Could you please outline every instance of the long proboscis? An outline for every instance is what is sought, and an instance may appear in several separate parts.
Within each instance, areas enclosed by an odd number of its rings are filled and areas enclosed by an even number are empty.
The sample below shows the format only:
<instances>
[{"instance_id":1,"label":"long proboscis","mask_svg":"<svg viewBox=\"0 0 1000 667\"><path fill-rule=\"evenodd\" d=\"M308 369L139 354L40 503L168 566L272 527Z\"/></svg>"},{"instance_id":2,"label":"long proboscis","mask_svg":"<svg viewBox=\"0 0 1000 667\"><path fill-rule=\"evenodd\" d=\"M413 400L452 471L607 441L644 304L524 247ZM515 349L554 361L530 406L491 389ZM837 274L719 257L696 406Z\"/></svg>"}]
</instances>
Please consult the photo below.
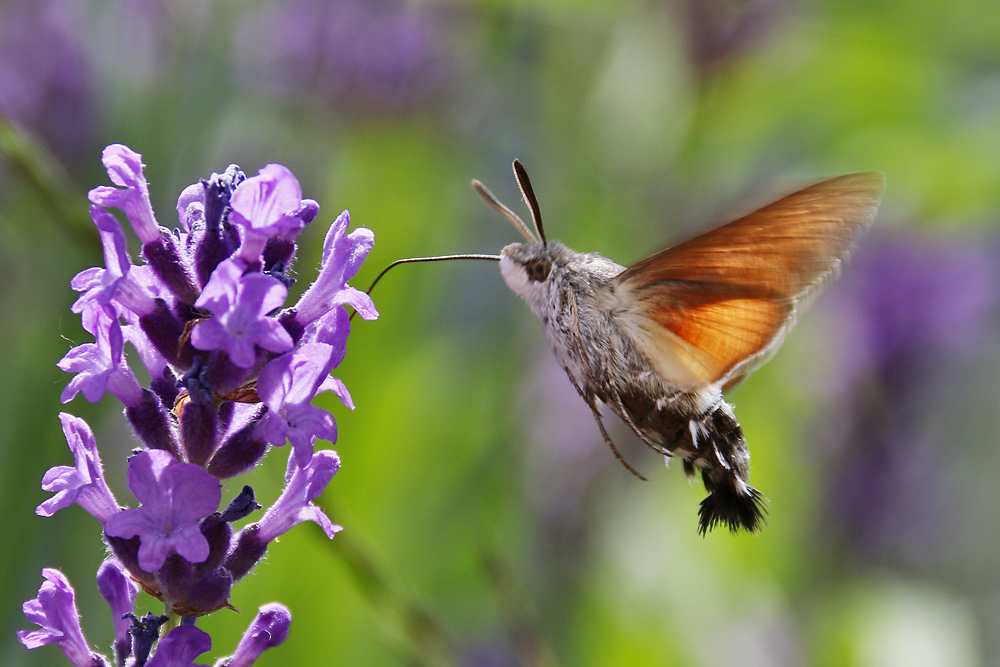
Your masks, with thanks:
<instances>
[{"instance_id":1,"label":"long proboscis","mask_svg":"<svg viewBox=\"0 0 1000 667\"><path fill-rule=\"evenodd\" d=\"M370 295L374 288L385 274L391 269L399 265L413 263L458 260L466 259L473 260L483 260L498 261L502 258L498 255L471 253L459 254L426 257L406 258L400 259L392 262L376 276L366 293ZM350 320L358 313L355 310L350 316Z\"/></svg>"}]
</instances>

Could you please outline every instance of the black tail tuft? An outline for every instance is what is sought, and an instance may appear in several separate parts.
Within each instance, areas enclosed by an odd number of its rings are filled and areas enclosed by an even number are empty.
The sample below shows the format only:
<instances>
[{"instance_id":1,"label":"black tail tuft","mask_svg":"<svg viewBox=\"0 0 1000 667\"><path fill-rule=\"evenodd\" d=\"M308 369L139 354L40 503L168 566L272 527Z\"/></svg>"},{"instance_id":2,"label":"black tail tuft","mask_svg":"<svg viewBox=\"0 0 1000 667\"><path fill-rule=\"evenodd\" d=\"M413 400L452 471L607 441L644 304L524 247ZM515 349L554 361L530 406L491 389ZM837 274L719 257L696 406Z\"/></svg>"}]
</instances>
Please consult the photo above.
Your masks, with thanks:
<instances>
[{"instance_id":1,"label":"black tail tuft","mask_svg":"<svg viewBox=\"0 0 1000 667\"><path fill-rule=\"evenodd\" d=\"M699 512L699 534L704 535L721 523L726 525L732 533L737 534L742 529L755 534L766 522L765 516L767 511L766 500L762 494L752 487L736 480L728 481L719 485L702 501Z\"/></svg>"}]
</instances>

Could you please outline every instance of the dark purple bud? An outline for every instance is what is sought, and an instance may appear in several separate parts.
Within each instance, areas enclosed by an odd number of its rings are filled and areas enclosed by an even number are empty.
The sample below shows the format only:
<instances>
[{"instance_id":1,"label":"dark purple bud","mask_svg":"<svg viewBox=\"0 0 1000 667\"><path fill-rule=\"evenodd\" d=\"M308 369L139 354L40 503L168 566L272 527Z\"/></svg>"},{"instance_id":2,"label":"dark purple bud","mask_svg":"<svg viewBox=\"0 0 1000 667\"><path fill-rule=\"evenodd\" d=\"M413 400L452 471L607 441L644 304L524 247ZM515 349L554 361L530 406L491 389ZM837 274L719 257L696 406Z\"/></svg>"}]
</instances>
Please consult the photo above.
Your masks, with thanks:
<instances>
[{"instance_id":1,"label":"dark purple bud","mask_svg":"<svg viewBox=\"0 0 1000 667\"><path fill-rule=\"evenodd\" d=\"M219 264L232 255L238 245L238 239L231 229L221 228L216 230L205 230L199 240L195 253L195 269L199 284L203 286L209 282L212 273Z\"/></svg>"},{"instance_id":2,"label":"dark purple bud","mask_svg":"<svg viewBox=\"0 0 1000 667\"><path fill-rule=\"evenodd\" d=\"M159 397L164 406L173 406L178 394L177 379L173 372L169 368L165 366L161 375L151 379L150 389Z\"/></svg>"},{"instance_id":3,"label":"dark purple bud","mask_svg":"<svg viewBox=\"0 0 1000 667\"><path fill-rule=\"evenodd\" d=\"M278 280L288 288L295 284L296 280L287 274L288 262L284 260L277 260L265 265L264 273ZM272 240L276 240L274 237Z\"/></svg>"},{"instance_id":4,"label":"dark purple bud","mask_svg":"<svg viewBox=\"0 0 1000 667\"><path fill-rule=\"evenodd\" d=\"M220 517L223 522L233 522L244 518L254 511L262 509L262 505L256 502L253 488L245 484L242 490L230 503Z\"/></svg>"},{"instance_id":5,"label":"dark purple bud","mask_svg":"<svg viewBox=\"0 0 1000 667\"><path fill-rule=\"evenodd\" d=\"M305 325L298 319L296 309L286 309L280 313L277 319L289 334L297 345L302 338L305 331Z\"/></svg>"},{"instance_id":6,"label":"dark purple bud","mask_svg":"<svg viewBox=\"0 0 1000 667\"><path fill-rule=\"evenodd\" d=\"M181 442L186 454L186 460L192 463L203 466L210 458L217 445L217 412L209 394L209 402L205 404L198 403L193 400L185 405L180 415Z\"/></svg>"},{"instance_id":7,"label":"dark purple bud","mask_svg":"<svg viewBox=\"0 0 1000 667\"><path fill-rule=\"evenodd\" d=\"M149 265L170 291L174 295L183 302L192 303L197 299L199 291L180 256L179 252L173 237L167 234L161 234L159 239L143 244L142 254Z\"/></svg>"},{"instance_id":8,"label":"dark purple bud","mask_svg":"<svg viewBox=\"0 0 1000 667\"><path fill-rule=\"evenodd\" d=\"M261 654L266 650L279 645L286 640L292 618L289 610L279 603L270 603L260 607L258 614L244 635L233 655L221 663L227 667L236 667L254 664Z\"/></svg>"},{"instance_id":9,"label":"dark purple bud","mask_svg":"<svg viewBox=\"0 0 1000 667\"><path fill-rule=\"evenodd\" d=\"M167 556L157 575L161 586L161 590L168 600L175 604L189 595L196 576L195 566L177 553Z\"/></svg>"},{"instance_id":10,"label":"dark purple bud","mask_svg":"<svg viewBox=\"0 0 1000 667\"><path fill-rule=\"evenodd\" d=\"M228 354L222 350L215 350L208 354L207 369L205 381L217 395L224 395L236 390L243 384L254 369L241 367L233 363Z\"/></svg>"},{"instance_id":11,"label":"dark purple bud","mask_svg":"<svg viewBox=\"0 0 1000 667\"><path fill-rule=\"evenodd\" d=\"M232 535L232 527L223 519L219 513L214 513L201 521L199 528L209 544L210 549L208 558L204 562L197 564L197 573L202 573L212 571L220 567L227 553Z\"/></svg>"},{"instance_id":12,"label":"dark purple bud","mask_svg":"<svg viewBox=\"0 0 1000 667\"><path fill-rule=\"evenodd\" d=\"M234 580L238 581L252 570L255 566L267 552L268 542L260 538L258 524L252 524L239 532L235 539L236 545L230 552L225 561L225 567L232 575Z\"/></svg>"},{"instance_id":13,"label":"dark purple bud","mask_svg":"<svg viewBox=\"0 0 1000 667\"><path fill-rule=\"evenodd\" d=\"M210 572L197 579L191 587L186 597L174 601L174 607L181 615L192 616L200 616L228 606L234 577L225 569L221 568Z\"/></svg>"},{"instance_id":14,"label":"dark purple bud","mask_svg":"<svg viewBox=\"0 0 1000 667\"><path fill-rule=\"evenodd\" d=\"M255 434L259 416L251 421L248 425L228 438L217 450L206 468L208 472L219 479L226 479L250 470L254 467L267 451L267 443Z\"/></svg>"},{"instance_id":15,"label":"dark purple bud","mask_svg":"<svg viewBox=\"0 0 1000 667\"><path fill-rule=\"evenodd\" d=\"M177 382L178 387L187 390L191 401L198 404L206 404L212 402L212 392L214 388L212 382L207 378L208 372L207 366L203 363L201 355L194 355L191 364L183 375Z\"/></svg>"},{"instance_id":16,"label":"dark purple bud","mask_svg":"<svg viewBox=\"0 0 1000 667\"><path fill-rule=\"evenodd\" d=\"M230 400L226 400L221 403L218 408L219 432L224 433L228 430L234 414L236 403Z\"/></svg>"},{"instance_id":17,"label":"dark purple bud","mask_svg":"<svg viewBox=\"0 0 1000 667\"><path fill-rule=\"evenodd\" d=\"M276 236L270 238L266 244L263 253L263 267L265 272L270 273L279 263L282 267L282 272L292 261L296 248L294 241L284 239Z\"/></svg>"},{"instance_id":18,"label":"dark purple bud","mask_svg":"<svg viewBox=\"0 0 1000 667\"><path fill-rule=\"evenodd\" d=\"M214 173L210 180L201 180L204 191L204 207L205 229L195 251L196 274L200 285L204 286L209 281L212 271L235 251L239 244L239 237L234 228L227 223L230 210L229 204L232 192L239 183L245 180L245 176L236 165L230 165L222 175Z\"/></svg>"},{"instance_id":19,"label":"dark purple bud","mask_svg":"<svg viewBox=\"0 0 1000 667\"><path fill-rule=\"evenodd\" d=\"M115 557L129 573L131 577L150 593L155 595L159 588L159 584L154 574L145 571L139 566L138 555L140 544L140 537L126 538L111 537L105 533L105 541Z\"/></svg>"},{"instance_id":20,"label":"dark purple bud","mask_svg":"<svg viewBox=\"0 0 1000 667\"><path fill-rule=\"evenodd\" d=\"M168 451L177 458L181 458L180 449L174 435L172 427L172 419L167 412L159 398L149 390L143 389L142 399L137 406L125 408L125 415L138 436L149 449L156 449Z\"/></svg>"},{"instance_id":21,"label":"dark purple bud","mask_svg":"<svg viewBox=\"0 0 1000 667\"><path fill-rule=\"evenodd\" d=\"M135 667L142 667L148 661L149 655L159 635L159 628L170 619L165 615L156 616L149 612L140 619L130 612L124 615L133 622L128 631L132 638L132 652L135 658Z\"/></svg>"},{"instance_id":22,"label":"dark purple bud","mask_svg":"<svg viewBox=\"0 0 1000 667\"><path fill-rule=\"evenodd\" d=\"M191 362L191 347L186 345L184 350L178 350L178 342L185 333L185 324L178 319L162 299L156 299L156 307L154 311L139 318L140 327L153 345L172 365L185 369Z\"/></svg>"}]
</instances>

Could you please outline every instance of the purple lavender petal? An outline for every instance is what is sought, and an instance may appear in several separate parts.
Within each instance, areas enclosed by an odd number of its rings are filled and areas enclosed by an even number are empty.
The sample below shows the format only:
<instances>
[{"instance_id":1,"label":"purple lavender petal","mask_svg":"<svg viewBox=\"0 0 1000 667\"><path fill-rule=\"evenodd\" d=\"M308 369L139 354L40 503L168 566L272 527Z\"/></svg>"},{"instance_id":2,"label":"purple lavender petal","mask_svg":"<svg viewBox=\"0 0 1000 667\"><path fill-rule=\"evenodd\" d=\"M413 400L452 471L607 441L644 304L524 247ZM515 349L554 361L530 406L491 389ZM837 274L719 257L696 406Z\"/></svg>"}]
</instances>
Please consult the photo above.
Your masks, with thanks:
<instances>
[{"instance_id":1,"label":"purple lavender petal","mask_svg":"<svg viewBox=\"0 0 1000 667\"><path fill-rule=\"evenodd\" d=\"M154 654L146 664L146 667L205 667L193 662L196 657L211 649L212 644L210 635L193 625L181 625L174 628L162 639L158 643Z\"/></svg>"},{"instance_id":2,"label":"purple lavender petal","mask_svg":"<svg viewBox=\"0 0 1000 667\"><path fill-rule=\"evenodd\" d=\"M274 602L261 606L257 615L242 638L233 655L223 663L228 667L248 667L254 664L264 651L279 645L285 641L289 633L289 629L292 618L289 609L282 604Z\"/></svg>"},{"instance_id":3,"label":"purple lavender petal","mask_svg":"<svg viewBox=\"0 0 1000 667\"><path fill-rule=\"evenodd\" d=\"M298 181L290 170L280 164L269 164L259 170L257 176L247 178L234 190L230 203L232 208L231 221L265 236L277 235L290 227L302 227L302 221L294 215L300 208L302 201L302 192Z\"/></svg>"},{"instance_id":4,"label":"purple lavender petal","mask_svg":"<svg viewBox=\"0 0 1000 667\"><path fill-rule=\"evenodd\" d=\"M346 346L350 331L350 316L344 308L337 308L322 316L307 328L302 338L301 343L325 343L331 345L335 352L334 367L339 365L346 354Z\"/></svg>"},{"instance_id":5,"label":"purple lavender petal","mask_svg":"<svg viewBox=\"0 0 1000 667\"><path fill-rule=\"evenodd\" d=\"M124 211L134 230L144 244L153 242L159 239L161 234L152 209L140 154L121 144L112 144L105 148L102 155L102 161L112 182L124 189L107 186L102 186L92 189L88 195L91 202L102 206L119 208Z\"/></svg>"},{"instance_id":6,"label":"purple lavender petal","mask_svg":"<svg viewBox=\"0 0 1000 667\"><path fill-rule=\"evenodd\" d=\"M302 211L305 216L314 217L315 212L302 208L301 187L292 172L282 165L270 164L260 170L257 176L245 179L234 191L230 203L232 210L230 221L246 230L237 255L250 265L258 265L269 237L295 238L307 222L297 214Z\"/></svg>"},{"instance_id":7,"label":"purple lavender petal","mask_svg":"<svg viewBox=\"0 0 1000 667\"><path fill-rule=\"evenodd\" d=\"M287 287L274 278L258 273L241 274L240 260L230 260L219 265L195 305L212 313L213 317L202 321L194 328L191 339L192 345L199 350L224 349L233 363L242 368L249 368L256 360L256 346L275 353L287 352L295 346L287 330L267 314L282 306L287 295Z\"/></svg>"},{"instance_id":8,"label":"purple lavender petal","mask_svg":"<svg viewBox=\"0 0 1000 667\"><path fill-rule=\"evenodd\" d=\"M336 425L331 414L310 404L328 376L338 355L332 346L320 343L310 343L302 346L294 352L281 356L265 365L259 373L257 386L258 396L269 409L260 422L258 434L274 446L283 446L286 438L291 442L300 463L305 463L312 451L312 442L319 437L334 442L336 438Z\"/></svg>"},{"instance_id":9,"label":"purple lavender petal","mask_svg":"<svg viewBox=\"0 0 1000 667\"><path fill-rule=\"evenodd\" d=\"M347 280L353 277L374 244L374 235L369 229L357 228L349 235L343 236L351 220L345 210L332 224L324 242L322 267L316 280L306 291L295 306L295 317L300 326L306 327L336 307L352 300L365 319L375 319L378 315L366 294L363 299L356 290L345 294Z\"/></svg>"},{"instance_id":10,"label":"purple lavender petal","mask_svg":"<svg viewBox=\"0 0 1000 667\"><path fill-rule=\"evenodd\" d=\"M339 379L331 376L325 379L318 391L317 394L325 392L333 392L349 409L354 410L355 408L352 397L343 382Z\"/></svg>"},{"instance_id":11,"label":"purple lavender petal","mask_svg":"<svg viewBox=\"0 0 1000 667\"><path fill-rule=\"evenodd\" d=\"M335 473L339 470L340 460L336 452L329 450L322 450L315 453L304 467L297 465L295 456L290 456L286 478L286 485L281 495L257 524L259 540L267 543L283 534L299 523L308 520L316 522L331 540L342 528L332 523L322 510L311 502L323 492Z\"/></svg>"},{"instance_id":12,"label":"purple lavender petal","mask_svg":"<svg viewBox=\"0 0 1000 667\"><path fill-rule=\"evenodd\" d=\"M179 195L176 206L179 224L186 232L190 233L196 223L204 220L205 185L201 182L197 182L187 187Z\"/></svg>"},{"instance_id":13,"label":"purple lavender petal","mask_svg":"<svg viewBox=\"0 0 1000 667\"><path fill-rule=\"evenodd\" d=\"M60 413L59 416L68 445L74 456L75 466L57 466L48 470L42 479L42 490L56 492L54 496L40 504L36 509L36 514L47 517L75 502L103 524L119 511L119 506L104 478L102 466L92 431L84 420L66 413Z\"/></svg>"},{"instance_id":14,"label":"purple lavender petal","mask_svg":"<svg viewBox=\"0 0 1000 667\"><path fill-rule=\"evenodd\" d=\"M115 633L114 647L116 662L122 665L131 652L131 639L129 633L131 621L123 615L133 612L135 599L139 589L138 585L134 582L117 560L110 558L102 563L97 573L98 588L102 598L110 605Z\"/></svg>"},{"instance_id":15,"label":"purple lavender petal","mask_svg":"<svg viewBox=\"0 0 1000 667\"><path fill-rule=\"evenodd\" d=\"M81 391L88 402L98 402L108 390L126 406L135 406L141 398L142 389L127 364L123 363L123 332L117 319L110 316L106 310L95 302L88 302L83 313L84 327L95 335L96 343L81 344L71 349L57 364L61 370L76 374L67 385L60 397L62 402L67 403Z\"/></svg>"},{"instance_id":16,"label":"purple lavender petal","mask_svg":"<svg viewBox=\"0 0 1000 667\"><path fill-rule=\"evenodd\" d=\"M75 592L64 575L58 569L44 568L41 573L46 580L39 589L37 598L25 602L22 607L24 613L28 620L40 626L40 630L30 631L17 631L18 638L26 648L31 649L54 643L61 649L71 663L77 667L90 667L107 664L101 657L92 653L83 635L75 602Z\"/></svg>"},{"instance_id":17,"label":"purple lavender petal","mask_svg":"<svg viewBox=\"0 0 1000 667\"><path fill-rule=\"evenodd\" d=\"M160 568L168 555L175 552L191 563L201 563L209 557L209 544L198 528L198 521L218 510L221 497L218 481L197 465L177 462L170 453L160 450L149 450L130 458L127 483L141 504L139 508L129 509L114 515L107 522L105 530L109 536L124 538L140 537L139 564L144 571L155 572Z\"/></svg>"},{"instance_id":18,"label":"purple lavender petal","mask_svg":"<svg viewBox=\"0 0 1000 667\"><path fill-rule=\"evenodd\" d=\"M91 215L102 241L106 268L94 267L78 273L71 281L71 288L82 293L71 310L78 313L83 311L86 303L93 300L106 308L113 300L139 315L144 315L152 311L154 307L153 297L136 278L138 267L133 266L128 256L125 237L120 225L114 216L98 206L92 205L90 209Z\"/></svg>"}]
</instances>

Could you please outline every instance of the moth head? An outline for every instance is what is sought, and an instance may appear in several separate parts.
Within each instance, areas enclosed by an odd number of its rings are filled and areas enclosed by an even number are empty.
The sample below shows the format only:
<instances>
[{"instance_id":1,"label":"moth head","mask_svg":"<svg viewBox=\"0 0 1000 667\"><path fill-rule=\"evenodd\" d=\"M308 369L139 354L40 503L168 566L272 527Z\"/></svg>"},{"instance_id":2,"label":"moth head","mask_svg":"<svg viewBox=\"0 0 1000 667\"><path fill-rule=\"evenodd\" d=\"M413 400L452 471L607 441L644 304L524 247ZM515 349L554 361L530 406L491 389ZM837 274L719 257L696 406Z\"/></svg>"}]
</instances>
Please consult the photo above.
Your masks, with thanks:
<instances>
[{"instance_id":1,"label":"moth head","mask_svg":"<svg viewBox=\"0 0 1000 667\"><path fill-rule=\"evenodd\" d=\"M502 276L507 285L514 293L528 301L545 301L552 284L554 258L552 251L556 249L557 244L529 243L531 244L513 243L503 248L499 265Z\"/></svg>"}]
</instances>

